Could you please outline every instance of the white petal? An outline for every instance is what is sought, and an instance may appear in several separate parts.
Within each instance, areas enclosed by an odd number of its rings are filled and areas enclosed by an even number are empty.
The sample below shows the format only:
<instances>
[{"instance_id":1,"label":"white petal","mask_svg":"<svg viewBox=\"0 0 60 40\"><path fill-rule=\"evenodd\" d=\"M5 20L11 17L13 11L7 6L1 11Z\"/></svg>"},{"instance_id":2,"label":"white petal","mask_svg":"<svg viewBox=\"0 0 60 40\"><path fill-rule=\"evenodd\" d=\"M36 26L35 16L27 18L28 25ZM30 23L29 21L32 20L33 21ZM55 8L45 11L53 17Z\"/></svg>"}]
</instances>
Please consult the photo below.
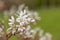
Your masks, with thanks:
<instances>
[{"instance_id":1,"label":"white petal","mask_svg":"<svg viewBox=\"0 0 60 40\"><path fill-rule=\"evenodd\" d=\"M14 16L11 16L12 20L14 20Z\"/></svg>"},{"instance_id":2,"label":"white petal","mask_svg":"<svg viewBox=\"0 0 60 40\"><path fill-rule=\"evenodd\" d=\"M34 19L30 21L33 23L36 21Z\"/></svg>"},{"instance_id":3,"label":"white petal","mask_svg":"<svg viewBox=\"0 0 60 40\"><path fill-rule=\"evenodd\" d=\"M14 23L9 23L7 24L12 25Z\"/></svg>"},{"instance_id":4,"label":"white petal","mask_svg":"<svg viewBox=\"0 0 60 40\"><path fill-rule=\"evenodd\" d=\"M19 22L20 22L20 18L17 18L16 21Z\"/></svg>"},{"instance_id":5,"label":"white petal","mask_svg":"<svg viewBox=\"0 0 60 40\"><path fill-rule=\"evenodd\" d=\"M24 10L24 14L28 13L26 12L28 11Z\"/></svg>"},{"instance_id":6,"label":"white petal","mask_svg":"<svg viewBox=\"0 0 60 40\"><path fill-rule=\"evenodd\" d=\"M17 30L12 30L12 34L14 34L16 31Z\"/></svg>"}]
</instances>

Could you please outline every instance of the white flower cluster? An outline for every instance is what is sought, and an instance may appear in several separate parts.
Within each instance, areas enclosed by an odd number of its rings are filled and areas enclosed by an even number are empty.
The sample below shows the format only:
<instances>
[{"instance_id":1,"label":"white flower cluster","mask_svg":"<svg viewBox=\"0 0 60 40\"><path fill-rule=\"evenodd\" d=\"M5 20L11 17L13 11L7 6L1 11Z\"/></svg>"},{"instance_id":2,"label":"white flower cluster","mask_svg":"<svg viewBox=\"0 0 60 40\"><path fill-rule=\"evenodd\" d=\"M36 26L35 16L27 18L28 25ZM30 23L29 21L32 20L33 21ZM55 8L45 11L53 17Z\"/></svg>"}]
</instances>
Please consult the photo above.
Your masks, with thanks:
<instances>
[{"instance_id":1,"label":"white flower cluster","mask_svg":"<svg viewBox=\"0 0 60 40\"><path fill-rule=\"evenodd\" d=\"M40 20L40 17L38 16L37 12L34 12L29 10L29 11L27 7L24 8L24 5L19 6L19 9L16 11L17 14L18 15L16 19L14 18L14 16L11 16L11 19L9 19L9 25L10 26L7 31L11 30L12 34L18 33L18 34L22 35L24 38L27 38L27 37L30 38L33 37L35 35L36 30L32 30L30 24L33 24L36 23L37 20ZM45 36L43 35L43 30L39 30L40 34L39 34L39 37L40 39L39 40L51 40L52 37L50 33L46 33L46 35ZM15 24L15 22L19 23L18 25L17 24ZM38 29L37 29L38 30Z\"/></svg>"},{"instance_id":2,"label":"white flower cluster","mask_svg":"<svg viewBox=\"0 0 60 40\"><path fill-rule=\"evenodd\" d=\"M37 35L39 35L35 38L36 40L38 36L38 38L40 40L52 40L52 35L48 32L44 33L44 30L39 28L35 28L34 31L33 38ZM36 33L37 33L38 34L36 34Z\"/></svg>"},{"instance_id":3,"label":"white flower cluster","mask_svg":"<svg viewBox=\"0 0 60 40\"><path fill-rule=\"evenodd\" d=\"M23 35L25 39L27 37L32 37L32 35L34 31L32 29L31 31L31 26L28 24L32 23L32 24L36 22L36 20L39 20L35 17L38 17L38 15L34 15L38 13L30 11L26 8L22 9L24 8L21 9L22 6L25 6L23 5L19 6L19 8L17 12L16 11L17 15L18 15L16 19L13 17L15 16L11 16L11 19L9 19L9 26L10 26L7 31L11 30L13 35L14 34L17 32L21 35ZM16 22L20 23L17 25L15 24L15 19L16 21ZM17 30L17 31L16 32L16 30Z\"/></svg>"},{"instance_id":4,"label":"white flower cluster","mask_svg":"<svg viewBox=\"0 0 60 40\"><path fill-rule=\"evenodd\" d=\"M47 32L47 34L46 32L44 36L43 33L44 33L43 30L41 30L40 33L40 40L52 40L52 35L51 34Z\"/></svg>"},{"instance_id":5,"label":"white flower cluster","mask_svg":"<svg viewBox=\"0 0 60 40\"><path fill-rule=\"evenodd\" d=\"M11 33L8 31L12 31L12 35L13 34L15 33L17 28L16 29L15 22L14 16L11 16L11 19L9 19L9 23L8 23L10 27L7 29L8 33Z\"/></svg>"},{"instance_id":6,"label":"white flower cluster","mask_svg":"<svg viewBox=\"0 0 60 40\"><path fill-rule=\"evenodd\" d=\"M12 26L13 25L15 20L14 21L14 16L11 16L11 19L9 19L9 26Z\"/></svg>"}]
</instances>

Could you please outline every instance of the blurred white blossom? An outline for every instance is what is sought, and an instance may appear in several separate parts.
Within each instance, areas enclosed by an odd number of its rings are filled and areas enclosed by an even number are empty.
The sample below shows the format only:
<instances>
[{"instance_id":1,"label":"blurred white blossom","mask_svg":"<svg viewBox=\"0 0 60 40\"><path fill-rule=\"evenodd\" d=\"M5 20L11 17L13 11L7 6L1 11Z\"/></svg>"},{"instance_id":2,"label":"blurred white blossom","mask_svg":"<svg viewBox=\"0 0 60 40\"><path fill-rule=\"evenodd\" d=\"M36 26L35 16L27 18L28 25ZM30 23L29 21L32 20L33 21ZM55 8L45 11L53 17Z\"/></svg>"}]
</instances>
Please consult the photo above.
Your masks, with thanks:
<instances>
[{"instance_id":1,"label":"blurred white blossom","mask_svg":"<svg viewBox=\"0 0 60 40\"><path fill-rule=\"evenodd\" d=\"M48 33L47 32L44 36L44 30L39 28L31 29L30 23L31 24L37 23L35 22L38 21L41 19L36 11L31 11L27 9L29 8L24 6L26 5L23 4L21 5L19 5L18 10L16 12L17 17L15 19L14 16L11 16L11 19L9 19L9 23L8 23L10 27L9 26L8 30L11 30L12 34L15 34L16 32L21 35L23 35L23 38L34 38L37 32L38 32L39 36L38 34L39 37L39 40L51 40L52 39L52 35ZM16 21L18 24L15 24ZM13 11L12 9L11 11Z\"/></svg>"}]
</instances>

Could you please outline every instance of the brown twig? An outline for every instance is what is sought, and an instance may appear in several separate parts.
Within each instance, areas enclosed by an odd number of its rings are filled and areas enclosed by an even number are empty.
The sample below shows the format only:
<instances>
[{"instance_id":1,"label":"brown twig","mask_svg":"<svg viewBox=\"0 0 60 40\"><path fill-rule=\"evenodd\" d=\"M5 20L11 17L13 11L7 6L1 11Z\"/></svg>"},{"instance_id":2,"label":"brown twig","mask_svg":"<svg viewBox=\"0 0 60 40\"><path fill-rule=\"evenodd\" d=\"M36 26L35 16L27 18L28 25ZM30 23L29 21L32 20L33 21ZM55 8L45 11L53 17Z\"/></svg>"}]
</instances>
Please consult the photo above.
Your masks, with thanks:
<instances>
[{"instance_id":1,"label":"brown twig","mask_svg":"<svg viewBox=\"0 0 60 40\"><path fill-rule=\"evenodd\" d=\"M11 31L8 35L7 33L7 38L9 39L12 35Z\"/></svg>"}]
</instances>

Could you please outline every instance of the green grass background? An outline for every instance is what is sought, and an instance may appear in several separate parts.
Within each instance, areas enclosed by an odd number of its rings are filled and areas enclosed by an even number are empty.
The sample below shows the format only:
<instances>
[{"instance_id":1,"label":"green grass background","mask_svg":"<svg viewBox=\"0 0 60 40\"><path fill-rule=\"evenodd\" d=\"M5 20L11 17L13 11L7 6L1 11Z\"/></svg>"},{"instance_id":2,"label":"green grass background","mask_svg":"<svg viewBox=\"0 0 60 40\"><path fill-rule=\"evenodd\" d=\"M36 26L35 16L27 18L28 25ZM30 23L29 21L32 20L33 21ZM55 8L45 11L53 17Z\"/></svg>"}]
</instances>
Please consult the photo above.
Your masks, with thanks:
<instances>
[{"instance_id":1,"label":"green grass background","mask_svg":"<svg viewBox=\"0 0 60 40\"><path fill-rule=\"evenodd\" d=\"M53 39L51 40L60 40L60 8L50 8L48 9L39 9L38 11L40 18L41 16L41 21L38 21L36 26L38 26L42 28L45 32L49 32L53 35ZM0 15L0 19L4 20L5 26L8 26L7 24L8 24L7 18L6 20L2 15L2 12ZM19 40L14 36L13 36L9 39L12 40ZM6 28L7 28L8 27L6 27Z\"/></svg>"}]
</instances>

